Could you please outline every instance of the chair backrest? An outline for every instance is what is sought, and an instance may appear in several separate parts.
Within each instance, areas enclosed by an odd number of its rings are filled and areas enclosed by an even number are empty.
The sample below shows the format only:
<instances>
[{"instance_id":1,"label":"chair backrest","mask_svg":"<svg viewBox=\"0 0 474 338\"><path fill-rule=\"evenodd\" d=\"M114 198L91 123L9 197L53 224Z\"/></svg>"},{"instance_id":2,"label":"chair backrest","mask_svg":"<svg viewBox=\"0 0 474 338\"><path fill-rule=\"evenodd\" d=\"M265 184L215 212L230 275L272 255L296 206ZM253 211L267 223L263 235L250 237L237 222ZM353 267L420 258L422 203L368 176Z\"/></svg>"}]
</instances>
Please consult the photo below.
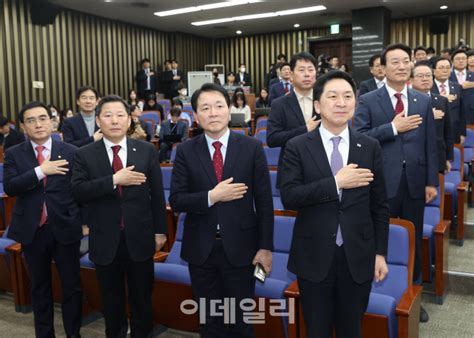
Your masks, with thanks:
<instances>
[{"instance_id":1,"label":"chair backrest","mask_svg":"<svg viewBox=\"0 0 474 338\"><path fill-rule=\"evenodd\" d=\"M474 130L470 129L472 128L468 126L466 129L466 137L463 146L465 148L474 148Z\"/></svg>"},{"instance_id":2,"label":"chair backrest","mask_svg":"<svg viewBox=\"0 0 474 338\"><path fill-rule=\"evenodd\" d=\"M290 283L295 279L295 275L288 271L287 266L293 231L295 216L275 216L274 227L274 234L273 238L274 244L272 270L269 278L280 280Z\"/></svg>"},{"instance_id":3,"label":"chair backrest","mask_svg":"<svg viewBox=\"0 0 474 338\"><path fill-rule=\"evenodd\" d=\"M278 166L278 162L281 149L280 147L271 148L266 146L264 146L264 149L267 161L267 165L270 166Z\"/></svg>"},{"instance_id":4,"label":"chair backrest","mask_svg":"<svg viewBox=\"0 0 474 338\"><path fill-rule=\"evenodd\" d=\"M261 129L257 129L255 135L255 137L259 140L265 145L267 142L267 130L263 128Z\"/></svg>"},{"instance_id":5,"label":"chair backrest","mask_svg":"<svg viewBox=\"0 0 474 338\"><path fill-rule=\"evenodd\" d=\"M182 265L187 265L186 261L182 260L180 256L183 236L184 222L186 217L186 213L181 213L178 217L176 235L175 241L165 262L166 263Z\"/></svg>"},{"instance_id":6,"label":"chair backrest","mask_svg":"<svg viewBox=\"0 0 474 338\"><path fill-rule=\"evenodd\" d=\"M146 121L152 121L156 124L159 124L160 122L160 115L158 111L144 111L142 114L142 119Z\"/></svg>"},{"instance_id":7,"label":"chair backrest","mask_svg":"<svg viewBox=\"0 0 474 338\"><path fill-rule=\"evenodd\" d=\"M193 113L192 109L187 109L183 108L182 111L182 113L184 113L188 115L192 123L194 122L194 111Z\"/></svg>"},{"instance_id":8,"label":"chair backrest","mask_svg":"<svg viewBox=\"0 0 474 338\"><path fill-rule=\"evenodd\" d=\"M244 135L248 135L248 128L231 128L232 131L239 134Z\"/></svg>"},{"instance_id":9,"label":"chair backrest","mask_svg":"<svg viewBox=\"0 0 474 338\"><path fill-rule=\"evenodd\" d=\"M56 141L62 141L62 138L61 133L57 132L53 132L51 135L51 138Z\"/></svg>"},{"instance_id":10,"label":"chair backrest","mask_svg":"<svg viewBox=\"0 0 474 338\"><path fill-rule=\"evenodd\" d=\"M454 158L452 162L451 171L459 171L460 173L461 180L463 179L464 175L464 149L461 145L457 144L455 144L453 150Z\"/></svg>"},{"instance_id":11,"label":"chair backrest","mask_svg":"<svg viewBox=\"0 0 474 338\"><path fill-rule=\"evenodd\" d=\"M162 100L158 100L158 103L163 106L163 107L165 111L165 112L169 112L170 108L171 108L171 104L170 100L166 99L160 99Z\"/></svg>"},{"instance_id":12,"label":"chair backrest","mask_svg":"<svg viewBox=\"0 0 474 338\"><path fill-rule=\"evenodd\" d=\"M280 197L280 190L276 187L277 177L277 171L275 170L271 170L269 171L270 175L272 192L272 196L276 197Z\"/></svg>"},{"instance_id":13,"label":"chair backrest","mask_svg":"<svg viewBox=\"0 0 474 338\"><path fill-rule=\"evenodd\" d=\"M268 116L262 116L257 119L257 120L255 128L257 129L262 128L266 128L267 126L268 120Z\"/></svg>"},{"instance_id":14,"label":"chair backrest","mask_svg":"<svg viewBox=\"0 0 474 338\"><path fill-rule=\"evenodd\" d=\"M170 190L171 183L171 179L173 166L167 165L163 165L162 163L161 168L163 185L163 189L168 190Z\"/></svg>"},{"instance_id":15,"label":"chair backrest","mask_svg":"<svg viewBox=\"0 0 474 338\"><path fill-rule=\"evenodd\" d=\"M177 147L178 147L180 143L174 143L172 147L171 153L170 156L170 162L173 163L174 163L176 157Z\"/></svg>"}]
</instances>

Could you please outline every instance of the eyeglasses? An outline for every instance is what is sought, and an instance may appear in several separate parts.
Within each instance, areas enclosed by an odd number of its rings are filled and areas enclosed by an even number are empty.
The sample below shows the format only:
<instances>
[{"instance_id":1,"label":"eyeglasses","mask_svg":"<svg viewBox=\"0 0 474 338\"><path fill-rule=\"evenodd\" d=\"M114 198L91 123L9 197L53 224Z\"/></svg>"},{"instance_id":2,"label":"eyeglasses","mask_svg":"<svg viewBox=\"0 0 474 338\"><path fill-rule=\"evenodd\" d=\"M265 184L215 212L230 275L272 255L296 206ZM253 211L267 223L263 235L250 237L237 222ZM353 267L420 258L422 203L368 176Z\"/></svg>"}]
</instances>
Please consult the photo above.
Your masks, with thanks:
<instances>
[{"instance_id":1,"label":"eyeglasses","mask_svg":"<svg viewBox=\"0 0 474 338\"><path fill-rule=\"evenodd\" d=\"M35 125L39 122L41 124L43 124L50 120L49 116L41 116L38 118L28 118L24 120L24 123L27 125L31 125L29 126Z\"/></svg>"},{"instance_id":2,"label":"eyeglasses","mask_svg":"<svg viewBox=\"0 0 474 338\"><path fill-rule=\"evenodd\" d=\"M420 79L427 78L427 79L432 78L432 74L431 73L428 73L424 74L418 74L414 75L414 78Z\"/></svg>"},{"instance_id":3,"label":"eyeglasses","mask_svg":"<svg viewBox=\"0 0 474 338\"><path fill-rule=\"evenodd\" d=\"M449 66L443 66L445 67L441 66L440 67L436 67L437 70L449 70L452 68Z\"/></svg>"}]
</instances>

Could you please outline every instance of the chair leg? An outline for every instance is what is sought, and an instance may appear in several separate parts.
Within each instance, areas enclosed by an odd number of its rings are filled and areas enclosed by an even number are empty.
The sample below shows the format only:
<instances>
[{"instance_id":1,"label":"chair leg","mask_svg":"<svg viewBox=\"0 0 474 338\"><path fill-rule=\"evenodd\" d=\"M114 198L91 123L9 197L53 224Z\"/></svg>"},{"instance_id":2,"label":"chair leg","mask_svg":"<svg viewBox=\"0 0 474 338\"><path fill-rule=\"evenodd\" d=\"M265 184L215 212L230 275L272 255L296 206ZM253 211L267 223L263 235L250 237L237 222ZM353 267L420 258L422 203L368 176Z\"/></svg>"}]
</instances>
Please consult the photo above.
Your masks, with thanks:
<instances>
[{"instance_id":1,"label":"chair leg","mask_svg":"<svg viewBox=\"0 0 474 338\"><path fill-rule=\"evenodd\" d=\"M439 304L443 304L446 294L448 286L448 259L449 239L449 235L450 221L444 220L439 223L434 229L435 243L435 290L436 302Z\"/></svg>"}]
</instances>

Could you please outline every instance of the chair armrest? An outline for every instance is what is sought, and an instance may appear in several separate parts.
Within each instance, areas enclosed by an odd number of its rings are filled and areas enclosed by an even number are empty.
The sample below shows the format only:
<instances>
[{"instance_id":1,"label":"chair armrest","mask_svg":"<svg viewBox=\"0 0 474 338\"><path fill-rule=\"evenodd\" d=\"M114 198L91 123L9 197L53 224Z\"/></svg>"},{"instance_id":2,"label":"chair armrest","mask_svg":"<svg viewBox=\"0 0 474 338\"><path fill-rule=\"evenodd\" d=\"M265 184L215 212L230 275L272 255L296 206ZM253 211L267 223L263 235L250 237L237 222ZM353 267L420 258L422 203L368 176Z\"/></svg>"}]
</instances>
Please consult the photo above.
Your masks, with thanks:
<instances>
[{"instance_id":1,"label":"chair armrest","mask_svg":"<svg viewBox=\"0 0 474 338\"><path fill-rule=\"evenodd\" d=\"M300 296L298 284L296 279L288 286L284 293L284 296L287 298L291 298L291 297L295 298L299 298Z\"/></svg>"},{"instance_id":2,"label":"chair armrest","mask_svg":"<svg viewBox=\"0 0 474 338\"><path fill-rule=\"evenodd\" d=\"M458 184L457 189L459 191L466 191L468 190L469 182L463 181Z\"/></svg>"},{"instance_id":3,"label":"chair armrest","mask_svg":"<svg viewBox=\"0 0 474 338\"><path fill-rule=\"evenodd\" d=\"M415 301L420 297L421 299L421 295L423 287L419 285L413 285L407 289L400 300L396 308L396 312L397 316L403 316L408 317L413 310L414 310L413 306L415 305Z\"/></svg>"},{"instance_id":4,"label":"chair armrest","mask_svg":"<svg viewBox=\"0 0 474 338\"><path fill-rule=\"evenodd\" d=\"M169 252L165 252L159 251L154 254L154 262L157 263L161 263L165 261L169 254Z\"/></svg>"},{"instance_id":5,"label":"chair armrest","mask_svg":"<svg viewBox=\"0 0 474 338\"><path fill-rule=\"evenodd\" d=\"M0 230L0 237L3 237L5 230Z\"/></svg>"},{"instance_id":6,"label":"chair armrest","mask_svg":"<svg viewBox=\"0 0 474 338\"><path fill-rule=\"evenodd\" d=\"M6 251L12 254L21 254L22 252L22 247L20 243L16 243L11 245L6 248Z\"/></svg>"},{"instance_id":7,"label":"chair armrest","mask_svg":"<svg viewBox=\"0 0 474 338\"><path fill-rule=\"evenodd\" d=\"M451 223L451 221L449 220L441 220L434 228L434 230L433 230L435 234L439 234L443 235L449 230Z\"/></svg>"}]
</instances>

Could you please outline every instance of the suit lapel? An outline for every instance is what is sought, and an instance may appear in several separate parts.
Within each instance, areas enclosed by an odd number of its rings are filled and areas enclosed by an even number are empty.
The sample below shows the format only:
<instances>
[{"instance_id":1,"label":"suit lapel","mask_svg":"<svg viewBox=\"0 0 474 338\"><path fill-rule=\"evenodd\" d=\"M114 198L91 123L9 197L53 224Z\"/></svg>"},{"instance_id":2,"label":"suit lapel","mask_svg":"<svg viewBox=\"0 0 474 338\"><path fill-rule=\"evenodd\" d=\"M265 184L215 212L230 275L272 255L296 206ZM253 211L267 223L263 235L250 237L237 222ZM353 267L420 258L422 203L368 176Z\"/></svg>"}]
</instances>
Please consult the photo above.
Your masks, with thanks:
<instances>
[{"instance_id":1,"label":"suit lapel","mask_svg":"<svg viewBox=\"0 0 474 338\"><path fill-rule=\"evenodd\" d=\"M231 174L233 170L236 160L238 157L240 147L238 145L239 141L235 134L232 132L230 132L225 159L222 179L224 180L232 176Z\"/></svg>"},{"instance_id":2,"label":"suit lapel","mask_svg":"<svg viewBox=\"0 0 474 338\"><path fill-rule=\"evenodd\" d=\"M217 180L216 176L209 151L206 140L206 139L203 133L195 144L195 150L202 165L211 183L211 187L217 185Z\"/></svg>"},{"instance_id":3,"label":"suit lapel","mask_svg":"<svg viewBox=\"0 0 474 338\"><path fill-rule=\"evenodd\" d=\"M138 146L138 142L132 139L128 138L127 139L127 162L126 166L129 167L127 166L135 165L139 160L140 156L138 156L139 150L137 146Z\"/></svg>"},{"instance_id":4,"label":"suit lapel","mask_svg":"<svg viewBox=\"0 0 474 338\"><path fill-rule=\"evenodd\" d=\"M324 177L332 176L332 171L326 155L324 147L322 141L319 128L316 129L316 130L307 134L308 138L312 139L313 143L307 143L306 145L309 153L311 157L317 166Z\"/></svg>"},{"instance_id":5,"label":"suit lapel","mask_svg":"<svg viewBox=\"0 0 474 338\"><path fill-rule=\"evenodd\" d=\"M302 112L297 98L296 94L293 89L290 94L288 96L289 100L288 101L288 105L293 112L293 113L298 119L301 124L301 125L305 125L305 120Z\"/></svg>"},{"instance_id":6,"label":"suit lapel","mask_svg":"<svg viewBox=\"0 0 474 338\"><path fill-rule=\"evenodd\" d=\"M394 117L395 113L391 100L391 99L385 86L381 87L383 88L378 89L377 93L380 98L379 102L381 106L383 114L384 113L390 122L391 121L392 121Z\"/></svg>"},{"instance_id":7,"label":"suit lapel","mask_svg":"<svg viewBox=\"0 0 474 338\"><path fill-rule=\"evenodd\" d=\"M436 94L440 94L439 93L438 87L436 83L434 83L431 89L431 92Z\"/></svg>"},{"instance_id":8,"label":"suit lapel","mask_svg":"<svg viewBox=\"0 0 474 338\"><path fill-rule=\"evenodd\" d=\"M409 116L414 115L419 113L418 102L418 97L419 95L415 93L415 91L409 89L407 90L408 98L408 112L407 116Z\"/></svg>"},{"instance_id":9,"label":"suit lapel","mask_svg":"<svg viewBox=\"0 0 474 338\"><path fill-rule=\"evenodd\" d=\"M109 159L105 145L103 139L94 143L94 147L97 153L96 162L99 167L101 171L104 170L104 175L114 174L113 173L113 169Z\"/></svg>"},{"instance_id":10,"label":"suit lapel","mask_svg":"<svg viewBox=\"0 0 474 338\"><path fill-rule=\"evenodd\" d=\"M361 155L364 150L364 149L361 143L359 143L358 137L355 135L351 128L349 128L349 151L347 164L353 163L355 164L359 164ZM348 189L343 191L341 199L341 203L344 203L346 199L350 198L350 196L352 189Z\"/></svg>"},{"instance_id":11,"label":"suit lapel","mask_svg":"<svg viewBox=\"0 0 474 338\"><path fill-rule=\"evenodd\" d=\"M36 157L35 152L31 143L29 140L26 140L26 141L23 146L23 149L25 153L25 157L29 165L33 168L39 165Z\"/></svg>"}]
</instances>

